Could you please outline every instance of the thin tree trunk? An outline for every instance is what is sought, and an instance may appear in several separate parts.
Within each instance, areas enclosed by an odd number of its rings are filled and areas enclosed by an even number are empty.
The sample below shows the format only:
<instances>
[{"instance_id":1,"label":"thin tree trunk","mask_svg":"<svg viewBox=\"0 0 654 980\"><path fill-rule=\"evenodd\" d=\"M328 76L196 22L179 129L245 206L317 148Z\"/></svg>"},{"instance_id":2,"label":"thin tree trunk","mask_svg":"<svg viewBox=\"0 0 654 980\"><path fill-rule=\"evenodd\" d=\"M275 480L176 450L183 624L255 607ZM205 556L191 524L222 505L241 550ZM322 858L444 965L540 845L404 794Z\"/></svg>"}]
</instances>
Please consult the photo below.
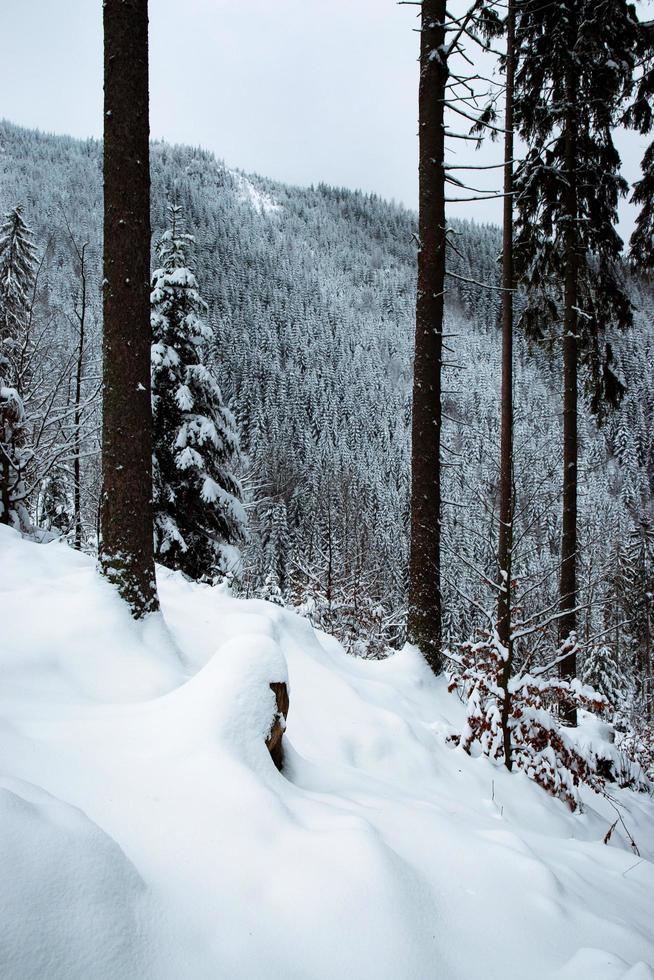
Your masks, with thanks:
<instances>
[{"instance_id":1,"label":"thin tree trunk","mask_svg":"<svg viewBox=\"0 0 654 980\"><path fill-rule=\"evenodd\" d=\"M74 486L74 546L77 550L81 550L82 540L81 509L81 464L80 460L81 446L81 394L83 370L85 335L86 307L86 281L85 256L86 244L84 244L79 254L80 260L81 293L80 304L80 311L78 316L79 328L79 341L75 383L75 408L74 417L75 439L75 452L73 464Z\"/></svg>"},{"instance_id":2,"label":"thin tree trunk","mask_svg":"<svg viewBox=\"0 0 654 980\"><path fill-rule=\"evenodd\" d=\"M148 82L148 0L104 0L104 288L102 510L101 562L105 574L116 586L137 619L158 608L153 553L150 350L151 344L149 291L150 269L150 204Z\"/></svg>"},{"instance_id":3,"label":"thin tree trunk","mask_svg":"<svg viewBox=\"0 0 654 980\"><path fill-rule=\"evenodd\" d=\"M645 708L645 713L647 718L651 719L652 715L651 686L652 661L651 652L651 637L650 598L646 596L645 639L645 652L643 668L643 686L644 695L643 699Z\"/></svg>"},{"instance_id":4,"label":"thin tree trunk","mask_svg":"<svg viewBox=\"0 0 654 980\"><path fill-rule=\"evenodd\" d=\"M577 538L578 394L578 335L577 310L578 304L577 245L576 132L576 80L569 68L566 84L565 165L567 184L565 195L565 264L563 342L563 495L560 594L559 642L563 651L569 653L560 665L560 676L567 678L576 677ZM575 28L573 18L572 3L567 3L572 49L574 44ZM565 713L564 720L571 725L576 724L576 710Z\"/></svg>"},{"instance_id":5,"label":"thin tree trunk","mask_svg":"<svg viewBox=\"0 0 654 980\"><path fill-rule=\"evenodd\" d=\"M515 65L515 13L514 0L508 0L507 17L507 43L505 73L506 92L504 150L503 248L502 257L502 357L499 532L498 549L499 585L497 617L497 629L499 641L506 651L501 681L503 691L502 720L505 764L508 770L512 768L509 683L512 672L513 652L511 615L512 598L513 492L513 303L514 273L513 238L513 179L514 127L513 112Z\"/></svg>"},{"instance_id":6,"label":"thin tree trunk","mask_svg":"<svg viewBox=\"0 0 654 980\"><path fill-rule=\"evenodd\" d=\"M438 674L443 666L441 643L442 613L440 571L441 531L441 471L440 454L441 432L441 386L446 248L444 155L445 151L444 111L448 68L444 56L446 0L423 0L421 12L420 79L419 90L419 237L412 422L412 478L408 634L410 641L420 647L433 671Z\"/></svg>"},{"instance_id":7,"label":"thin tree trunk","mask_svg":"<svg viewBox=\"0 0 654 980\"><path fill-rule=\"evenodd\" d=\"M0 514L0 524L9 525L10 521L10 469L9 462L3 447L2 451L2 474L0 487L0 491L2 503L2 511ZM3 433L3 442L7 436ZM8 442L4 441L4 446L8 446Z\"/></svg>"}]
</instances>

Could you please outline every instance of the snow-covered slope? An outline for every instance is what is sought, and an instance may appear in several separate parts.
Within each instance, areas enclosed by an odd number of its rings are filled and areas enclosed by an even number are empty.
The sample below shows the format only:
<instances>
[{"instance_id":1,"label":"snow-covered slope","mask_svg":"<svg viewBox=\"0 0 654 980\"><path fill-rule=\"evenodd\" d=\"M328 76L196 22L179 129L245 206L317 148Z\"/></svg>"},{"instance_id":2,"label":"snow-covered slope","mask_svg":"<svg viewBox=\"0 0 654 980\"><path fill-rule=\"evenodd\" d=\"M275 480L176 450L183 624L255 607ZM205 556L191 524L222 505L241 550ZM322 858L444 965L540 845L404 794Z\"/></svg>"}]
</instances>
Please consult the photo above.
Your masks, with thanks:
<instances>
[{"instance_id":1,"label":"snow-covered slope","mask_svg":"<svg viewBox=\"0 0 654 980\"><path fill-rule=\"evenodd\" d=\"M608 846L602 840L616 816L607 801L588 798L583 813L574 815L519 774L512 775L446 745L446 734L460 723L460 706L409 648L383 663L354 660L301 619L263 602L236 600L220 589L193 585L162 572L159 589L173 642L156 618L144 627L133 624L108 585L97 576L92 561L58 544L34 545L0 526L0 941L0 976L5 980L128 980L228 977L232 980L333 980L340 977L361 980L545 980L650 980L654 975L654 805L643 796L618 792L619 809L641 852L638 858L617 827ZM291 695L285 775L276 772L263 743L272 708L268 682L282 678L287 666Z\"/></svg>"},{"instance_id":2,"label":"snow-covered slope","mask_svg":"<svg viewBox=\"0 0 654 980\"><path fill-rule=\"evenodd\" d=\"M261 189L256 187L250 178L243 174L237 171L229 171L230 174L237 190L237 196L240 201L247 202L258 215L279 211L280 207L275 201L270 194Z\"/></svg>"}]
</instances>

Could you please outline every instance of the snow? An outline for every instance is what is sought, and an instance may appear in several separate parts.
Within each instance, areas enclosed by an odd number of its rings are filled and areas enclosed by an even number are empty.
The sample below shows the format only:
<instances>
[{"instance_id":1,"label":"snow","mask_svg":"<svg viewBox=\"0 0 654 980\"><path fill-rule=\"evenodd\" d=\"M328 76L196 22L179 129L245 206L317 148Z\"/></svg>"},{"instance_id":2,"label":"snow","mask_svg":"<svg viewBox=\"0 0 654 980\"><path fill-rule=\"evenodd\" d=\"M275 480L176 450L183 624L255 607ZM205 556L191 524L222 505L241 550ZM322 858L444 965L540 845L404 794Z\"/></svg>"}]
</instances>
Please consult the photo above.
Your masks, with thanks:
<instances>
[{"instance_id":1,"label":"snow","mask_svg":"<svg viewBox=\"0 0 654 980\"><path fill-rule=\"evenodd\" d=\"M95 978L102 980L210 980L220 976L243 980L333 980L338 977L377 980L654 980L654 804L645 795L616 790L615 799L641 853L633 853L620 826L602 843L616 816L609 802L586 794L583 813L574 814L527 779L447 745L447 736L463 724L463 708L409 646L386 661L356 660L301 618L263 601L234 599L227 588L196 585L173 573L158 570L165 628L160 615L135 625L90 559L56 542L39 546L0 526L0 851L4 873L0 888L0 974L4 980ZM276 706L269 683L289 678L290 698L284 775L275 770L264 744Z\"/></svg>"},{"instance_id":2,"label":"snow","mask_svg":"<svg viewBox=\"0 0 654 980\"><path fill-rule=\"evenodd\" d=\"M239 200L250 205L255 212L261 215L273 213L280 210L280 206L271 196L261 189L256 187L250 179L237 171L229 171L235 186L237 197Z\"/></svg>"},{"instance_id":3,"label":"snow","mask_svg":"<svg viewBox=\"0 0 654 980\"><path fill-rule=\"evenodd\" d=\"M128 976L147 966L147 943L155 934L148 920L146 887L136 870L113 840L76 808L66 804L34 786L12 779L0 778L0 857L3 873L0 883L0 976L25 980L74 980L100 976L113 977Z\"/></svg>"}]
</instances>

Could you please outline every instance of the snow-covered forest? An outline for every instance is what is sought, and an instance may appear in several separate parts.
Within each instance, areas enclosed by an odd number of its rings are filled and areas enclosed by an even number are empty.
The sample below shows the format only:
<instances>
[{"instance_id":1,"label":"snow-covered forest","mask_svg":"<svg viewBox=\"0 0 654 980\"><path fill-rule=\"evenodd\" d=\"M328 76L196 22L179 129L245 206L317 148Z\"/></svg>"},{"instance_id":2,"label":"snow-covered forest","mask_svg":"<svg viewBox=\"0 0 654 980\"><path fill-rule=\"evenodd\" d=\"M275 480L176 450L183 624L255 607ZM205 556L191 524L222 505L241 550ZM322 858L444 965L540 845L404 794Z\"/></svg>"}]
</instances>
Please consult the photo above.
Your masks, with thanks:
<instances>
[{"instance_id":1,"label":"snow-covered forest","mask_svg":"<svg viewBox=\"0 0 654 980\"><path fill-rule=\"evenodd\" d=\"M154 240L168 229L167 201L177 200L185 232L193 235L188 257L207 307L205 321L212 331L206 354L237 425L241 454L233 469L242 486L249 533L233 566L238 591L294 606L361 656L382 656L405 640L412 339L415 299L415 215L367 195L326 187L301 190L228 170L210 154L186 147L152 146ZM82 280L78 252L85 244L86 331L82 375L80 536L85 550L96 548L99 492L102 189L100 145L30 132L2 123L2 204L20 200L41 265L34 314L50 381L33 401L35 429L43 415L42 400L55 421L27 467L35 486L26 503L37 527L75 538L72 431ZM654 417L651 296L647 282L633 277L628 284L636 309L634 327L614 340L616 372L627 384L626 395L600 428L582 408L581 590L583 655L591 671L598 656L617 660L614 680L631 692L638 679L640 643L648 643L649 594L654 588L654 529L651 496L654 474ZM492 576L495 559L499 431L499 297L476 285L458 282L450 289L446 328L452 333L444 441L451 463L444 475L444 587L448 643L464 642L484 620L470 599L489 604L483 576ZM560 528L559 471L560 419L557 351L535 351L518 334L516 357L516 489L521 513L516 561L525 586L543 579L526 599L529 615L554 604ZM493 227L460 222L451 270L479 282L497 284L500 231Z\"/></svg>"},{"instance_id":2,"label":"snow-covered forest","mask_svg":"<svg viewBox=\"0 0 654 980\"><path fill-rule=\"evenodd\" d=\"M0 976L9 980L236 978L537 978L625 980L654 978L654 461L653 150L646 148L635 190L623 179L613 135L629 128L651 139L654 53L651 24L624 0L460 2L452 14L440 0L415 3L420 29L419 213L370 193L322 184L294 186L229 167L208 150L148 140L147 0L104 3L105 139L74 139L0 122L0 843L7 873L0 889ZM444 217L450 202L488 198L475 146L495 138L504 225ZM638 211L630 243L617 236L618 201L632 195Z\"/></svg>"}]
</instances>

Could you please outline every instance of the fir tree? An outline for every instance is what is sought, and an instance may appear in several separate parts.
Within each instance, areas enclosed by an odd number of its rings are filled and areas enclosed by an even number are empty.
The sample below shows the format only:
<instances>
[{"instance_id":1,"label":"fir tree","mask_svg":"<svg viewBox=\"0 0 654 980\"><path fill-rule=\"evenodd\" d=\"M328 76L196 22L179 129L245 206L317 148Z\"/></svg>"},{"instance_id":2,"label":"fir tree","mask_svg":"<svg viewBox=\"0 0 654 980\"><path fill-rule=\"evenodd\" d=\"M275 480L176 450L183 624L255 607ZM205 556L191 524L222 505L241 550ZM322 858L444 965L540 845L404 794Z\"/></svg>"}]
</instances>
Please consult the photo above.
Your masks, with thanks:
<instances>
[{"instance_id":1,"label":"fir tree","mask_svg":"<svg viewBox=\"0 0 654 980\"><path fill-rule=\"evenodd\" d=\"M533 337L545 340L560 323L563 358L563 498L560 591L560 642L569 653L561 668L563 676L574 676L577 591L577 560L578 370L584 366L592 410L599 415L607 404L618 402L623 389L612 368L612 349L605 336L611 329L627 327L631 322L631 306L622 283L618 264L622 243L616 231L618 201L628 188L619 171L620 160L612 139L625 93L631 85L639 34L633 7L622 0L567 0L556 5L539 0L524 0L520 5L517 30L520 46L516 88L516 122L529 150L516 178L518 225L516 257L528 297L522 321Z\"/></svg>"},{"instance_id":2,"label":"fir tree","mask_svg":"<svg viewBox=\"0 0 654 980\"><path fill-rule=\"evenodd\" d=\"M652 609L654 597L654 526L648 517L641 517L631 530L629 537L628 553L632 574L629 602L631 615L631 631L635 646L634 667L637 691L642 708L648 719L654 718L654 669L652 651Z\"/></svg>"},{"instance_id":3,"label":"fir tree","mask_svg":"<svg viewBox=\"0 0 654 980\"><path fill-rule=\"evenodd\" d=\"M186 253L193 243L193 237L181 231L179 206L169 207L170 226L157 246L160 267L154 272L151 297L153 338L152 355L154 500L155 518L155 547L157 559L168 567L180 570L193 579L211 581L233 568L234 555L227 546L237 546L245 538L245 518L239 483L234 473L239 451L233 415L224 403L219 386L204 360L213 332L204 319L207 308L198 291L197 279L187 265Z\"/></svg>"},{"instance_id":4,"label":"fir tree","mask_svg":"<svg viewBox=\"0 0 654 980\"><path fill-rule=\"evenodd\" d=\"M22 500L22 475L25 464L30 455L27 439L23 398L29 362L29 329L32 294L35 278L35 248L30 230L23 219L21 206L17 206L7 213L0 229L0 522L25 529L31 525Z\"/></svg>"},{"instance_id":5,"label":"fir tree","mask_svg":"<svg viewBox=\"0 0 654 980\"><path fill-rule=\"evenodd\" d=\"M52 474L44 479L40 491L40 501L38 518L40 528L63 535L67 534L74 523L74 511L71 496L65 483L56 469Z\"/></svg>"},{"instance_id":6,"label":"fir tree","mask_svg":"<svg viewBox=\"0 0 654 980\"><path fill-rule=\"evenodd\" d=\"M587 651L583 665L582 678L583 682L605 697L613 709L618 708L625 697L626 691L626 680L615 651L611 644L601 643L592 645Z\"/></svg>"},{"instance_id":7,"label":"fir tree","mask_svg":"<svg viewBox=\"0 0 654 980\"><path fill-rule=\"evenodd\" d=\"M290 548L290 539L287 509L283 501L278 501L266 515L266 524L263 542L264 549L266 576L266 584L269 590L275 590L275 596L279 595L283 599L287 593L289 582L288 567Z\"/></svg>"},{"instance_id":8,"label":"fir tree","mask_svg":"<svg viewBox=\"0 0 654 980\"><path fill-rule=\"evenodd\" d=\"M646 150L641 165L642 177L634 186L632 202L640 207L633 232L630 241L630 256L635 267L644 270L651 270L654 266L654 143L651 143Z\"/></svg>"},{"instance_id":9,"label":"fir tree","mask_svg":"<svg viewBox=\"0 0 654 980\"><path fill-rule=\"evenodd\" d=\"M635 269L651 271L654 266L654 143L650 143L646 150L641 163L642 177L634 184L632 202L640 207L630 241L630 256ZM654 95L654 21L639 25L640 53L643 59L643 69L634 100L625 115L626 123L642 134L650 133L654 126L654 113L652 109L652 103Z\"/></svg>"},{"instance_id":10,"label":"fir tree","mask_svg":"<svg viewBox=\"0 0 654 980\"><path fill-rule=\"evenodd\" d=\"M26 225L20 204L7 213L0 228L0 341L7 349L11 343L16 344L25 331L31 302L31 293L34 281L36 248L33 242L31 229Z\"/></svg>"}]
</instances>

